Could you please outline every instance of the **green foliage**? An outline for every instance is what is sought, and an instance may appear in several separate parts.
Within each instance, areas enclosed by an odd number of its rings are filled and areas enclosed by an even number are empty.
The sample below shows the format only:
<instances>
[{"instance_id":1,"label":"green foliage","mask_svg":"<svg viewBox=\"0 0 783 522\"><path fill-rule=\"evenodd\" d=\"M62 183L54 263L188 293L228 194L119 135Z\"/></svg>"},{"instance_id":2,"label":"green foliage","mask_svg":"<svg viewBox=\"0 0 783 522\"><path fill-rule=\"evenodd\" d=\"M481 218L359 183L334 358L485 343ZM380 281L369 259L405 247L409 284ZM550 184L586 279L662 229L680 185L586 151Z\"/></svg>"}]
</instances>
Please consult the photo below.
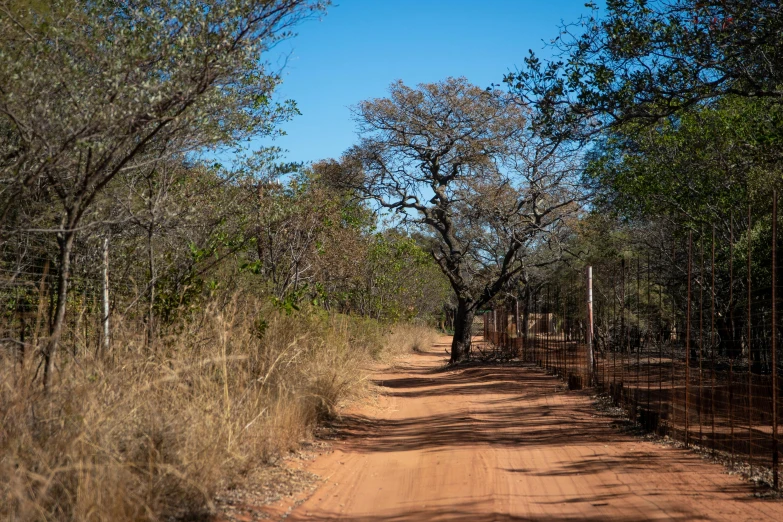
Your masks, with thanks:
<instances>
[{"instance_id":1,"label":"green foliage","mask_svg":"<svg viewBox=\"0 0 783 522\"><path fill-rule=\"evenodd\" d=\"M450 292L448 282L431 256L412 238L393 232L375 234L370 243L367 259L372 279L368 297L372 315L394 321L409 320L421 314L434 314L448 299Z\"/></svg>"},{"instance_id":2,"label":"green foliage","mask_svg":"<svg viewBox=\"0 0 783 522\"><path fill-rule=\"evenodd\" d=\"M771 188L780 182L777 167L781 158L777 147L773 145L779 118L779 107L764 100L749 100L734 97L724 99L712 106L695 109L654 126L625 125L617 128L603 140L594 152L586 169L586 179L597 188L597 204L626 218L667 216L682 224L699 228L724 219L746 206L749 197L764 201L768 200Z\"/></svg>"},{"instance_id":3,"label":"green foliage","mask_svg":"<svg viewBox=\"0 0 783 522\"><path fill-rule=\"evenodd\" d=\"M783 101L783 60L779 51L783 42L783 8L779 2L761 1L748 2L716 0L608 0L604 12L592 4L593 15L565 27L554 41L557 61L543 62L531 53L522 69L506 76L505 80L512 90L539 105L543 122L551 126L552 132L571 132L576 122L611 125L633 121L656 123L662 118L695 106L731 95L767 98L777 105Z\"/></svg>"},{"instance_id":4,"label":"green foliage","mask_svg":"<svg viewBox=\"0 0 783 522\"><path fill-rule=\"evenodd\" d=\"M429 254L411 238L392 231L378 233L375 214L350 192L329 184L323 169L335 167L330 162L323 162L310 169L301 169L283 183L254 182L248 188L262 196L257 200L254 247L259 259L250 257L240 265L244 270L250 269L263 280L276 306L288 314L299 311L304 302L311 306L350 311L387 321L395 321L434 314L447 298L444 292L445 280Z\"/></svg>"},{"instance_id":5,"label":"green foliage","mask_svg":"<svg viewBox=\"0 0 783 522\"><path fill-rule=\"evenodd\" d=\"M274 296L271 297L271 301L276 308L288 315L290 315L301 310L300 303L308 291L308 285L306 284L296 290L289 293L281 298Z\"/></svg>"}]
</instances>

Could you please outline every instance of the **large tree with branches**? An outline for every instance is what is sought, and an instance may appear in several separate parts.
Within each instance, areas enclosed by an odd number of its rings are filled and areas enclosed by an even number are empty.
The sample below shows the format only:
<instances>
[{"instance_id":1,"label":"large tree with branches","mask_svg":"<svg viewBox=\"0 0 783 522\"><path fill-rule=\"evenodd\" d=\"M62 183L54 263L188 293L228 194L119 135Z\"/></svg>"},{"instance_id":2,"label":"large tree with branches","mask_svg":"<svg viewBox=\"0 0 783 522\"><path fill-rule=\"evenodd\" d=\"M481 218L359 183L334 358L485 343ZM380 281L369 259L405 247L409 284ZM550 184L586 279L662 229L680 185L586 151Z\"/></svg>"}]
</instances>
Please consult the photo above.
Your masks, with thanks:
<instances>
[{"instance_id":1,"label":"large tree with branches","mask_svg":"<svg viewBox=\"0 0 783 522\"><path fill-rule=\"evenodd\" d=\"M356 181L361 181L362 192L407 225L426 233L431 242L431 253L450 283L457 300L451 356L452 364L469 359L474 314L500 293L524 280L531 263L550 263L561 251L560 240L565 232L565 217L577 210L581 194L575 180L578 158L567 142L542 138L531 128L529 111L508 95L498 91L487 91L460 79L449 78L443 81L411 88L400 82L392 84L389 97L365 101L354 110L362 138L344 159Z\"/></svg>"}]
</instances>

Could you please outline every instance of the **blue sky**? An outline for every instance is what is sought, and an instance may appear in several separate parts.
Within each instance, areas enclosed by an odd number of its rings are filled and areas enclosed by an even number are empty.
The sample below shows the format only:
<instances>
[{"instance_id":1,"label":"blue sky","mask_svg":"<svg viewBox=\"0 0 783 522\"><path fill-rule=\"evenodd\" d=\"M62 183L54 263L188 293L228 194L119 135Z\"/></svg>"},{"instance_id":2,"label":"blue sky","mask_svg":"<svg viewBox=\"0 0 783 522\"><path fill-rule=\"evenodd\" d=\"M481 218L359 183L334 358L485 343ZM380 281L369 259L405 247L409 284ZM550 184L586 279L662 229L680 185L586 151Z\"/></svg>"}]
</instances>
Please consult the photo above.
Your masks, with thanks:
<instances>
[{"instance_id":1,"label":"blue sky","mask_svg":"<svg viewBox=\"0 0 783 522\"><path fill-rule=\"evenodd\" d=\"M356 141L355 125L349 107L365 99L385 96L389 85L399 78L408 85L441 80L449 76L464 76L470 81L483 87L500 82L504 74L522 62L529 49L547 55L544 45L557 35L560 21L575 21L588 11L582 0L336 0L321 20L308 20L297 28L298 36L280 44L274 51L281 57L272 59L273 66L285 64L283 74L284 82L277 91L281 99L295 99L302 114L282 127L288 136L258 145L276 145L288 150L286 156L289 161L312 161L338 156Z\"/></svg>"}]
</instances>

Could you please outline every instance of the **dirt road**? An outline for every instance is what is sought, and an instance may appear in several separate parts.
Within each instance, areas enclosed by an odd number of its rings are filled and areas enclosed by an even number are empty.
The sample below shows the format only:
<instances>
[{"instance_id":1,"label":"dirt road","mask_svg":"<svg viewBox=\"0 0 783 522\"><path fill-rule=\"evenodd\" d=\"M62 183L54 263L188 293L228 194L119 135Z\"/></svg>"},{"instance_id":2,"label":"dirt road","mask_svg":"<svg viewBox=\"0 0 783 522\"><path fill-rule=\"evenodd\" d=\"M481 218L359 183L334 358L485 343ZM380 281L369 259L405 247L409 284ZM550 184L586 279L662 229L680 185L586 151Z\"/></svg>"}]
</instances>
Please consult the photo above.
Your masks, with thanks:
<instances>
[{"instance_id":1,"label":"dirt road","mask_svg":"<svg viewBox=\"0 0 783 522\"><path fill-rule=\"evenodd\" d=\"M629 520L783 520L783 501L754 499L752 487L688 451L660 446L618 433L607 418L596 415L587 393L565 392L560 381L531 369L503 367L437 371L445 362L444 348L448 338L427 353L409 355L395 370L376 376L385 393L377 404L342 418L333 452L314 460L309 469L326 480L308 499L291 512L287 520L416 521Z\"/></svg>"}]
</instances>

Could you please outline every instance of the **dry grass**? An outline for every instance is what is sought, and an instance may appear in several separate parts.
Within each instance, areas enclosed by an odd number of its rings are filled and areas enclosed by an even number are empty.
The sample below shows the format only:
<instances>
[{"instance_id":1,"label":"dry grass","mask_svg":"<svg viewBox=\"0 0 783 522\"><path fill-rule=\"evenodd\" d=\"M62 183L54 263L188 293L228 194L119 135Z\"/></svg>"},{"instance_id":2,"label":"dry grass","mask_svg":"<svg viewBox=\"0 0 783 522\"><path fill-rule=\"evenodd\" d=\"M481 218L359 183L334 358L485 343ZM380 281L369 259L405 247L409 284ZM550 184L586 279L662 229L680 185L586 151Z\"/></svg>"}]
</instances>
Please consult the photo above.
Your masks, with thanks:
<instances>
[{"instance_id":1,"label":"dry grass","mask_svg":"<svg viewBox=\"0 0 783 522\"><path fill-rule=\"evenodd\" d=\"M117 327L123 338L115 339L113 361L100 361L90 357L64 356L53 386L45 394L35 376L34 360L21 367L10 358L0 359L0 520L146 521L150 520L195 519L210 514L215 491L241 482L249 470L272 462L307 438L318 421L334 414L340 402L361 395L367 389L365 368L388 352L421 348L433 338L430 330L422 326L397 326L391 331L372 321L314 313L288 316L236 298L218 307L217 303L179 327L176 334L162 340L154 351L141 349L143 325L129 321Z\"/></svg>"},{"instance_id":2,"label":"dry grass","mask_svg":"<svg viewBox=\"0 0 783 522\"><path fill-rule=\"evenodd\" d=\"M420 352L425 350L432 346L438 339L438 333L431 327L421 323L400 323L392 327L391 331L384 340L385 348L384 353L397 355L412 352Z\"/></svg>"}]
</instances>

